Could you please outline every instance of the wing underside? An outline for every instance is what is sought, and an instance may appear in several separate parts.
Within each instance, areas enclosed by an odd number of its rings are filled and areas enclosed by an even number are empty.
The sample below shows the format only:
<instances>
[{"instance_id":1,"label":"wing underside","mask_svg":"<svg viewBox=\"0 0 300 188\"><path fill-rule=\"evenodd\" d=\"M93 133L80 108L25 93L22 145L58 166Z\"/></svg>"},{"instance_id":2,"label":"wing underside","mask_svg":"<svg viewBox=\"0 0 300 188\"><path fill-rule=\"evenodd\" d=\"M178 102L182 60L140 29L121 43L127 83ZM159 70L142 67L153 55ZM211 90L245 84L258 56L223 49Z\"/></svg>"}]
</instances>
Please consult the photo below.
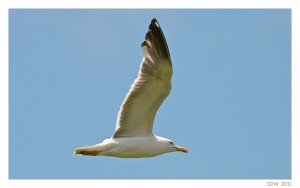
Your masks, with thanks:
<instances>
[{"instance_id":1,"label":"wing underside","mask_svg":"<svg viewBox=\"0 0 300 188\"><path fill-rule=\"evenodd\" d=\"M144 56L140 68L138 76L134 81L120 108L116 124L116 130L112 137L114 138L121 137L143 136L152 135L153 122L158 109L170 92L171 88L172 66L168 47L163 33L156 19L153 19L150 24L148 32L146 34L145 40L141 46Z\"/></svg>"}]
</instances>

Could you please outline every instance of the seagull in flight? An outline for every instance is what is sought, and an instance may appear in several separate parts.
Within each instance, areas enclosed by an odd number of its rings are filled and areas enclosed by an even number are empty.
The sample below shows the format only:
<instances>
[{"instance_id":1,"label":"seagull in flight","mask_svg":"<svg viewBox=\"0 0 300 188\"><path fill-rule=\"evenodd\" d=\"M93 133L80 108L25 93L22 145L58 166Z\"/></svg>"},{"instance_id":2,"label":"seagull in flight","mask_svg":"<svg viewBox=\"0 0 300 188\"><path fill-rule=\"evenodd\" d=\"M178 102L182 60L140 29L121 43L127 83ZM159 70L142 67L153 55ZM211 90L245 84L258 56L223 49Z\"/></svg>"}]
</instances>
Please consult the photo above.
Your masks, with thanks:
<instances>
[{"instance_id":1,"label":"seagull in flight","mask_svg":"<svg viewBox=\"0 0 300 188\"><path fill-rule=\"evenodd\" d=\"M155 116L159 108L171 91L172 65L169 51L165 37L159 24L155 18L151 21L144 41L141 45L143 56L139 72L123 102L118 113L115 131L111 138L105 140L101 143L94 145L75 148L74 156L82 155L95 156L107 156L123 158L141 158L152 157L171 152L178 151L188 153L187 149L179 146L169 139L154 135L152 131Z\"/></svg>"}]
</instances>

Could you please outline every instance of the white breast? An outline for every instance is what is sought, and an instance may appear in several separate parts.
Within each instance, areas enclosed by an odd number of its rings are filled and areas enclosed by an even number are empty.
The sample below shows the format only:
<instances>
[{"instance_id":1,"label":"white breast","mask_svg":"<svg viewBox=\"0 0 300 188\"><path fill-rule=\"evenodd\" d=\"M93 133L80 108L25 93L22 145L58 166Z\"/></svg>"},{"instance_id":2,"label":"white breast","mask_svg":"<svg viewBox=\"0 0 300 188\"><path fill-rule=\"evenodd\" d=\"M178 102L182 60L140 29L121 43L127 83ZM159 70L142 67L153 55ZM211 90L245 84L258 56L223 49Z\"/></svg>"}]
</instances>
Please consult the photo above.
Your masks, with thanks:
<instances>
[{"instance_id":1,"label":"white breast","mask_svg":"<svg viewBox=\"0 0 300 188\"><path fill-rule=\"evenodd\" d=\"M135 137L113 138L109 141L114 143L113 147L98 154L99 155L118 157L125 158L136 158L147 157L151 157L170 152L170 150L167 143L166 142L167 139L161 138L163 137L153 136L148 136L146 137Z\"/></svg>"}]
</instances>

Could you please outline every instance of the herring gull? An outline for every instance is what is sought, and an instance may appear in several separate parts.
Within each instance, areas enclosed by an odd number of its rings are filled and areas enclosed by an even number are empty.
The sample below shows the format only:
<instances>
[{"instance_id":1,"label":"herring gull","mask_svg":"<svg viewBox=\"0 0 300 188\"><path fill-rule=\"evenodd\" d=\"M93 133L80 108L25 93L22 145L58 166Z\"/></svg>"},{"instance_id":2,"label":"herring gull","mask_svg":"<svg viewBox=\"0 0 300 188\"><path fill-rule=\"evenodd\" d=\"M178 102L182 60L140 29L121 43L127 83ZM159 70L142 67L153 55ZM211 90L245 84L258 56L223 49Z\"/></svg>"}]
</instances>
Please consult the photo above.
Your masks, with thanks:
<instances>
[{"instance_id":1,"label":"herring gull","mask_svg":"<svg viewBox=\"0 0 300 188\"><path fill-rule=\"evenodd\" d=\"M154 118L160 106L169 94L171 90L172 66L168 46L160 26L154 17L149 25L149 29L141 46L143 53L143 57L138 75L134 81L119 110L116 125L116 130L110 139L106 139L101 143L95 145L75 148L74 155L103 156L108 156L124 158L137 158L152 157L170 152L179 151L187 153L188 150L177 145L169 139L154 135L152 131Z\"/></svg>"}]
</instances>

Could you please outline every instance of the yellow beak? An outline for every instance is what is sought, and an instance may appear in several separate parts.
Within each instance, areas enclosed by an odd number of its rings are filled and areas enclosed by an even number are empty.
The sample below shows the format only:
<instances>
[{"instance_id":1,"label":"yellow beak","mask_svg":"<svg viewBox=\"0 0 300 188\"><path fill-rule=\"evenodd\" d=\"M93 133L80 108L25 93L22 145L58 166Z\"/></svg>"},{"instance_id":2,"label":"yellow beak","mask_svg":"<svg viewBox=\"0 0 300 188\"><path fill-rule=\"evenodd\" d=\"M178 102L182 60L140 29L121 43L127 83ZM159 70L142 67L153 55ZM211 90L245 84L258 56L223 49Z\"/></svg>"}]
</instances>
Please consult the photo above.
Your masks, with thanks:
<instances>
[{"instance_id":1,"label":"yellow beak","mask_svg":"<svg viewBox=\"0 0 300 188\"><path fill-rule=\"evenodd\" d=\"M188 153L188 150L186 148L182 147L176 146L176 151L180 151L186 153Z\"/></svg>"}]
</instances>

